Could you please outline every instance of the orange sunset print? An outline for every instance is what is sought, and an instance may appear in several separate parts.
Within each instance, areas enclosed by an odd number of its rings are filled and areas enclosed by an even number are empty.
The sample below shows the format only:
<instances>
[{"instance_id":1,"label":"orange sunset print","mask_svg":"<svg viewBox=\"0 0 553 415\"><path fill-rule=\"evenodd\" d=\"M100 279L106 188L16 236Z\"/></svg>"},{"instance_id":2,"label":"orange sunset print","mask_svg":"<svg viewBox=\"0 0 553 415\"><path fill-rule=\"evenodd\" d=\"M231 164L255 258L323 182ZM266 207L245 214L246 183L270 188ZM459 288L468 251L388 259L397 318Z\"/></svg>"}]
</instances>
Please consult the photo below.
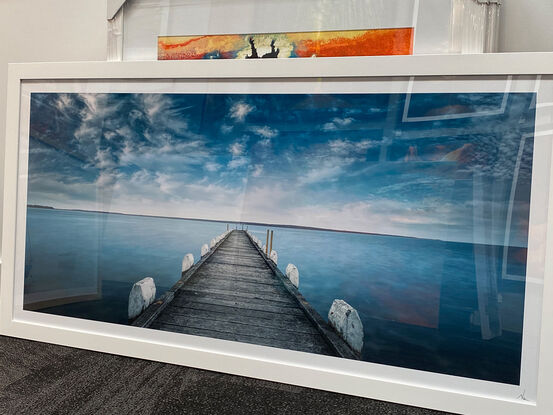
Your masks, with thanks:
<instances>
[{"instance_id":1,"label":"orange sunset print","mask_svg":"<svg viewBox=\"0 0 553 415\"><path fill-rule=\"evenodd\" d=\"M303 57L373 56L378 55L411 55L413 50L413 28L392 28L384 29L309 32L250 34L236 34L192 36L163 36L158 38L158 60L220 59L290 58Z\"/></svg>"}]
</instances>

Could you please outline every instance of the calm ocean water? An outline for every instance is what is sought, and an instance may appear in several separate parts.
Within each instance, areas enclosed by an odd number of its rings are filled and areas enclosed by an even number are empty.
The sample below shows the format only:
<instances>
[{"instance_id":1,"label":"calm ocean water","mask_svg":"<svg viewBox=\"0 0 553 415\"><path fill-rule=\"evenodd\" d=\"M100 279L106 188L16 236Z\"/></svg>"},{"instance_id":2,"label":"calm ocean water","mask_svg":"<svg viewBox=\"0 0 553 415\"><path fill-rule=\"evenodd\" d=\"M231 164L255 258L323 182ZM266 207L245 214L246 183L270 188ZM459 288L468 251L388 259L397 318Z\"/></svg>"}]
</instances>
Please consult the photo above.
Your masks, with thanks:
<instances>
[{"instance_id":1,"label":"calm ocean water","mask_svg":"<svg viewBox=\"0 0 553 415\"><path fill-rule=\"evenodd\" d=\"M344 299L358 310L364 325L365 337L363 359L374 362L475 378L518 384L520 362L524 283L515 279L497 278L502 272L503 248L422 239L273 227L274 233L273 248L278 251L279 268L284 271L288 263L296 264L300 273L300 291L325 319L334 298ZM59 290L78 294L79 290L101 288L101 299L45 308L44 312L116 323L127 324L127 299L133 283L147 276L154 276L159 296L179 279L183 255L191 251L198 260L201 245L227 229L224 223L28 208L25 296L40 298L41 293ZM497 294L492 300L492 305L502 317L501 335L483 341L480 327L475 321L479 309L477 278L498 280ZM514 252L507 267L510 272L524 276L524 257ZM266 234L266 227L248 226L263 241Z\"/></svg>"}]
</instances>

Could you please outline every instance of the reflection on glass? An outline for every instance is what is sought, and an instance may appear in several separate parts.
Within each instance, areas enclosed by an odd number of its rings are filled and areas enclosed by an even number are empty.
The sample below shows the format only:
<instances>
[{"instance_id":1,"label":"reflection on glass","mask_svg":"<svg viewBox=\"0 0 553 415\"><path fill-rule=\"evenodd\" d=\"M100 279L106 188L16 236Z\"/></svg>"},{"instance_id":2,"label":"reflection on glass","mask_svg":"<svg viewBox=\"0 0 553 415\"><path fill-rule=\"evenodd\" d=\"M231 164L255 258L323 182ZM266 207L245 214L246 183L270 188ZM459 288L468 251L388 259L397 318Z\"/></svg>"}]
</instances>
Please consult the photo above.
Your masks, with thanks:
<instances>
[{"instance_id":1,"label":"reflection on glass","mask_svg":"<svg viewBox=\"0 0 553 415\"><path fill-rule=\"evenodd\" d=\"M274 232L273 248L278 250L278 267L284 272L289 262L300 269L300 291L320 315L325 317L334 298L344 299L358 311L364 326L363 359L367 361L514 384L519 383L535 108L533 93L316 94L90 94L34 93L31 98L25 296L27 307L54 314L127 324L127 301L132 284L148 275L154 277L159 296L180 278L182 256L188 252L200 259L200 246L229 227L243 224L263 241L269 226ZM84 300L75 297L81 288L86 295L93 286L98 296Z\"/></svg>"}]
</instances>

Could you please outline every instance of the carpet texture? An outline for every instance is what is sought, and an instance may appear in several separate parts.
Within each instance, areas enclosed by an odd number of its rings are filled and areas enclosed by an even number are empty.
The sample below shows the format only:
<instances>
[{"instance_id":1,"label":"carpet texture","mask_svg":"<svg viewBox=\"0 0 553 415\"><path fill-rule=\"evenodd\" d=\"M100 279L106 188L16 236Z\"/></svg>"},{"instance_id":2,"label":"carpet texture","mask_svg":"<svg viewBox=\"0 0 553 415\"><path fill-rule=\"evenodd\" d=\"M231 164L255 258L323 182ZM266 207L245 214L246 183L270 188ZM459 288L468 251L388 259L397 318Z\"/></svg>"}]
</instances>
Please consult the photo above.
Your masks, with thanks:
<instances>
[{"instance_id":1,"label":"carpet texture","mask_svg":"<svg viewBox=\"0 0 553 415\"><path fill-rule=\"evenodd\" d=\"M390 414L433 415L444 413L282 384L200 370L155 362L147 361L0 336L0 414L202 414Z\"/></svg>"}]
</instances>

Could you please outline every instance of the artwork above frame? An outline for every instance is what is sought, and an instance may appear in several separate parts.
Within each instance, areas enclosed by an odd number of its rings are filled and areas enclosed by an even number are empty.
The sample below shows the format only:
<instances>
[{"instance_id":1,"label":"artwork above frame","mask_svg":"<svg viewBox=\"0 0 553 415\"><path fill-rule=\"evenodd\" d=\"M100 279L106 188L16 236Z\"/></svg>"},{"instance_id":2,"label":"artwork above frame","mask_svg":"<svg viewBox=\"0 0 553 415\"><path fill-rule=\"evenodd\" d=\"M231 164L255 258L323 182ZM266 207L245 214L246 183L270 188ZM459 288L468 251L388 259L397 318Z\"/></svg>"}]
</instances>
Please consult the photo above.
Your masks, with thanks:
<instances>
[{"instance_id":1,"label":"artwork above frame","mask_svg":"<svg viewBox=\"0 0 553 415\"><path fill-rule=\"evenodd\" d=\"M364 56L393 55L412 55L414 28L404 28L359 30L314 32L277 33L242 35L167 36L158 36L158 60L215 59L245 59L268 58L313 57Z\"/></svg>"},{"instance_id":2,"label":"artwork above frame","mask_svg":"<svg viewBox=\"0 0 553 415\"><path fill-rule=\"evenodd\" d=\"M0 321L2 334L208 369L454 412L524 414L547 414L553 406L545 392L552 384L553 305L543 300L553 296L549 255L551 166L553 146L553 54L510 54L487 56L413 56L279 60L235 60L178 62L10 64Z\"/></svg>"}]
</instances>

